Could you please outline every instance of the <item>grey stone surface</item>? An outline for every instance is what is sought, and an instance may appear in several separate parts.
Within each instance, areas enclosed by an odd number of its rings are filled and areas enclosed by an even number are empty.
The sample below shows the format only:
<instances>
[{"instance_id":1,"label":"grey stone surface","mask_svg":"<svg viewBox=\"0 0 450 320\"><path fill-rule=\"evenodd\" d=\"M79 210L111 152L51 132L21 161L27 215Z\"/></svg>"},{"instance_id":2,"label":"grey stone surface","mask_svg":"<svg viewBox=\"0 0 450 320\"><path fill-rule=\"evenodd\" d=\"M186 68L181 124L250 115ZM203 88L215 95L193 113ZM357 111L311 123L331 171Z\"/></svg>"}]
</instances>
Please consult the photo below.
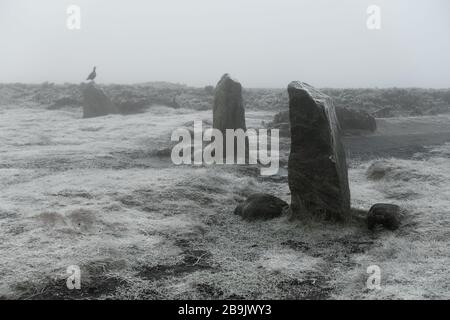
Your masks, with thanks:
<instances>
[{"instance_id":1,"label":"grey stone surface","mask_svg":"<svg viewBox=\"0 0 450 320\"><path fill-rule=\"evenodd\" d=\"M347 220L350 216L350 194L345 150L341 141L340 129L332 100L308 84L299 82L293 82L288 85L291 136L291 147L288 165L288 179L291 192L291 211L294 216L323 216L327 219L338 220Z\"/></svg>"},{"instance_id":2,"label":"grey stone surface","mask_svg":"<svg viewBox=\"0 0 450 320\"><path fill-rule=\"evenodd\" d=\"M243 219L248 221L263 220L267 220L275 218L281 216L283 213L289 206L286 202L274 196L267 194L260 193L256 193L248 197L244 202L237 206L235 210L235 214L240 215Z\"/></svg>"},{"instance_id":3,"label":"grey stone surface","mask_svg":"<svg viewBox=\"0 0 450 320\"><path fill-rule=\"evenodd\" d=\"M83 118L89 118L108 115L109 114L118 113L118 109L112 102L108 96L99 88L97 88L93 82L86 84L82 85L81 89L83 98Z\"/></svg>"},{"instance_id":4,"label":"grey stone surface","mask_svg":"<svg viewBox=\"0 0 450 320\"><path fill-rule=\"evenodd\" d=\"M392 204L380 203L373 205L369 211L367 218L367 222L369 230L374 230L377 225L380 225L389 230L395 230L399 228L401 224L402 214L399 206Z\"/></svg>"},{"instance_id":5,"label":"grey stone surface","mask_svg":"<svg viewBox=\"0 0 450 320\"><path fill-rule=\"evenodd\" d=\"M240 83L232 79L228 74L224 74L215 89L214 105L213 110L213 128L220 129L224 135L226 129L238 129L240 128L246 130L245 113L242 96L242 87Z\"/></svg>"}]
</instances>

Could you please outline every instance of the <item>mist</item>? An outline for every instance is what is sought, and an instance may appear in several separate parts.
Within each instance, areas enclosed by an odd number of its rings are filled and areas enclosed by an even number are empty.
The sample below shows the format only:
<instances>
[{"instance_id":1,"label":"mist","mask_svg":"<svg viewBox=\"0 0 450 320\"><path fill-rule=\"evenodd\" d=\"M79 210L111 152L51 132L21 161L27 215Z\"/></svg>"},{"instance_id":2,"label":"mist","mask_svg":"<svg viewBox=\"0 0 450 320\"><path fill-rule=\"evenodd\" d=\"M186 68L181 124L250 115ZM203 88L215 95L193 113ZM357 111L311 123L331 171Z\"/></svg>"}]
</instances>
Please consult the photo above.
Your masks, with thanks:
<instances>
[{"instance_id":1,"label":"mist","mask_svg":"<svg viewBox=\"0 0 450 320\"><path fill-rule=\"evenodd\" d=\"M222 74L226 72L239 79L245 87L284 87L292 80L302 80L319 87L419 87L442 88L450 87L450 2L445 0L413 1L307 0L230 0L224 1L190 0L114 1L62 0L1 0L0 5L0 38L2 42L0 53L0 82L40 83L46 81L60 83L79 83L85 80L93 66L97 66L98 83L136 83L154 81L165 81L200 86L215 84ZM369 5L378 5L381 9L381 30L369 30L366 25L368 15L366 11ZM67 7L72 4L81 7L81 30L67 29Z\"/></svg>"}]
</instances>

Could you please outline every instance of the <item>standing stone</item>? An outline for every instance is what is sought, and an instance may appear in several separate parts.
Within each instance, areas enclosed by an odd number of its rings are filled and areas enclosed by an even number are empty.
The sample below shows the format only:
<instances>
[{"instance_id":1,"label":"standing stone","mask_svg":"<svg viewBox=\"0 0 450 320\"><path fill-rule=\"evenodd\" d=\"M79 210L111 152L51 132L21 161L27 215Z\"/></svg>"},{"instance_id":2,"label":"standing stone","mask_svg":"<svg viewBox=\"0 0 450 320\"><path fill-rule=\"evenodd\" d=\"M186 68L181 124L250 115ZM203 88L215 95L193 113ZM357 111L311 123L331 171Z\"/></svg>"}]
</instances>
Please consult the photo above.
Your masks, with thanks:
<instances>
[{"instance_id":1,"label":"standing stone","mask_svg":"<svg viewBox=\"0 0 450 320\"><path fill-rule=\"evenodd\" d=\"M242 91L242 87L240 83L232 79L228 74L224 74L216 86L214 94L213 119L213 128L221 131L223 135L223 153L224 157L227 156L226 151L227 140L226 137L226 129L232 129L234 130L239 129L246 130L245 116L245 112L243 104ZM236 162L238 158L238 139L234 137L234 158ZM245 157L248 157L248 146L249 146L247 137L245 137Z\"/></svg>"},{"instance_id":2,"label":"standing stone","mask_svg":"<svg viewBox=\"0 0 450 320\"><path fill-rule=\"evenodd\" d=\"M288 166L288 178L291 195L291 212L294 217L315 216L322 216L327 219L336 220L348 220L350 213L350 193L345 152L340 137L340 129L332 99L304 82L291 82L288 87L291 135L291 148Z\"/></svg>"},{"instance_id":3,"label":"standing stone","mask_svg":"<svg viewBox=\"0 0 450 320\"><path fill-rule=\"evenodd\" d=\"M109 114L117 113L118 112L117 108L101 89L97 88L93 83L89 83L81 86L83 98L83 118L88 118L108 115Z\"/></svg>"},{"instance_id":4,"label":"standing stone","mask_svg":"<svg viewBox=\"0 0 450 320\"><path fill-rule=\"evenodd\" d=\"M241 129L246 130L245 117L245 113L242 96L242 87L240 83L234 80L227 74L224 74L215 89L215 94L213 112L213 128L218 129L225 135L225 129Z\"/></svg>"}]
</instances>

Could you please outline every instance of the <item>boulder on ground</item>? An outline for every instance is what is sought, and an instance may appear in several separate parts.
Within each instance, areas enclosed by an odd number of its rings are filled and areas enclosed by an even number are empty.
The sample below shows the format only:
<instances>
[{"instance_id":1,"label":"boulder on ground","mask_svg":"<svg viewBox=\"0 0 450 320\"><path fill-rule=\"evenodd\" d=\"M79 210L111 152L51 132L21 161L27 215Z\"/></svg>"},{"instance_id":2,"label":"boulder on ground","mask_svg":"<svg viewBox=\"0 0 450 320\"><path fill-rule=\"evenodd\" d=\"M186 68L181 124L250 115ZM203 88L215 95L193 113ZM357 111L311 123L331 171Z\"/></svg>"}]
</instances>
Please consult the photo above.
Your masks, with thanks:
<instances>
[{"instance_id":1,"label":"boulder on ground","mask_svg":"<svg viewBox=\"0 0 450 320\"><path fill-rule=\"evenodd\" d=\"M289 110L285 110L287 111L282 111L276 114L274 117L273 123L277 124L282 123L289 123Z\"/></svg>"},{"instance_id":2,"label":"boulder on ground","mask_svg":"<svg viewBox=\"0 0 450 320\"><path fill-rule=\"evenodd\" d=\"M402 215L401 211L399 206L391 204L378 203L378 204L373 205L369 211L367 218L367 223L369 230L373 230L378 224L389 230L395 230L399 228L401 223Z\"/></svg>"},{"instance_id":3,"label":"boulder on ground","mask_svg":"<svg viewBox=\"0 0 450 320\"><path fill-rule=\"evenodd\" d=\"M83 118L89 118L93 117L104 116L110 114L118 113L117 108L101 89L97 88L93 83L84 84L81 88L83 97Z\"/></svg>"},{"instance_id":4,"label":"boulder on ground","mask_svg":"<svg viewBox=\"0 0 450 320\"><path fill-rule=\"evenodd\" d=\"M336 107L336 113L340 126L343 131L360 130L368 131L372 132L376 131L377 127L376 121L374 117L368 113L363 111L349 109L349 108L340 107Z\"/></svg>"},{"instance_id":5,"label":"boulder on ground","mask_svg":"<svg viewBox=\"0 0 450 320\"><path fill-rule=\"evenodd\" d=\"M205 85L204 91L205 89L205 93L208 95L212 95L210 96L214 95L214 86L210 85L206 86Z\"/></svg>"},{"instance_id":6,"label":"boulder on ground","mask_svg":"<svg viewBox=\"0 0 450 320\"><path fill-rule=\"evenodd\" d=\"M366 176L368 180L372 180L377 181L386 178L401 178L401 167L394 162L386 160L374 160L366 170Z\"/></svg>"},{"instance_id":7,"label":"boulder on ground","mask_svg":"<svg viewBox=\"0 0 450 320\"><path fill-rule=\"evenodd\" d=\"M267 127L269 130L274 129L278 129L279 131L279 136L282 137L290 137L289 111L287 109L286 111L282 111L276 114L275 115L273 121L267 124Z\"/></svg>"},{"instance_id":8,"label":"boulder on ground","mask_svg":"<svg viewBox=\"0 0 450 320\"><path fill-rule=\"evenodd\" d=\"M348 220L351 214L350 209L350 194L345 150L341 141L341 134L333 103L330 98L306 83L293 82L288 85L290 116L291 138L291 147L288 165L288 178L291 195L291 212L294 217L313 216L319 216L334 220Z\"/></svg>"},{"instance_id":9,"label":"boulder on ground","mask_svg":"<svg viewBox=\"0 0 450 320\"><path fill-rule=\"evenodd\" d=\"M363 111L353 110L348 108L340 107L335 107L336 114L339 124L343 132L361 131L365 131L372 132L376 131L377 127L376 121L374 117L368 113ZM286 111L282 111L276 114L272 122L268 124L268 129L278 129L281 137L290 137L289 112L287 109Z\"/></svg>"},{"instance_id":10,"label":"boulder on ground","mask_svg":"<svg viewBox=\"0 0 450 320\"><path fill-rule=\"evenodd\" d=\"M253 194L247 198L244 202L237 206L234 212L235 214L241 216L245 220L251 221L260 220L267 220L275 218L281 216L283 212L287 210L289 206L286 202L274 196L268 194L259 193Z\"/></svg>"},{"instance_id":11,"label":"boulder on ground","mask_svg":"<svg viewBox=\"0 0 450 320\"><path fill-rule=\"evenodd\" d=\"M147 98L143 97L137 97L133 96L133 97L122 96L114 99L113 102L117 107L119 113L126 115L131 114L141 113L145 111L145 109L149 107L151 104Z\"/></svg>"}]
</instances>

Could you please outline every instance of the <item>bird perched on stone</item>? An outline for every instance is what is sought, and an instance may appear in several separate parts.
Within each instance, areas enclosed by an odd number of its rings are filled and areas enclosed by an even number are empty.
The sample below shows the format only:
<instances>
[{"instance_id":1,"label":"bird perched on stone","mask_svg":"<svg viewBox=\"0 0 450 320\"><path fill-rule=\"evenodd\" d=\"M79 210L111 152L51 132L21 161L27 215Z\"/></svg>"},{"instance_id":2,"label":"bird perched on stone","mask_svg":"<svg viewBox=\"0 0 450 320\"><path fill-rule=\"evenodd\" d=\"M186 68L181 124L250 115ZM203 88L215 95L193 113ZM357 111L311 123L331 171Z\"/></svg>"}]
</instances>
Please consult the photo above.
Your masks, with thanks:
<instances>
[{"instance_id":1,"label":"bird perched on stone","mask_svg":"<svg viewBox=\"0 0 450 320\"><path fill-rule=\"evenodd\" d=\"M93 80L95 79L97 74L96 73L96 67L94 66L93 70L90 74L86 80Z\"/></svg>"}]
</instances>

